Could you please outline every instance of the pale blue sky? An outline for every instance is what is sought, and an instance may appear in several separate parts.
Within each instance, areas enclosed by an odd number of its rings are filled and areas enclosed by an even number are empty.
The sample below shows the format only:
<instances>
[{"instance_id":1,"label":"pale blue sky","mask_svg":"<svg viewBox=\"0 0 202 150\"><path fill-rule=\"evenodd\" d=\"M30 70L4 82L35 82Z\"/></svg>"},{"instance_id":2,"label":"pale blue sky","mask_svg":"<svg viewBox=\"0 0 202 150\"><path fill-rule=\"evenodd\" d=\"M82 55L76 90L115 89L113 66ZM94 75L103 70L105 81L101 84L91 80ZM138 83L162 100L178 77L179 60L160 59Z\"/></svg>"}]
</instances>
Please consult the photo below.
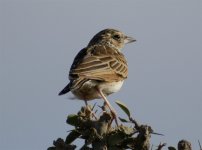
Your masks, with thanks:
<instances>
[{"instance_id":1,"label":"pale blue sky","mask_svg":"<svg viewBox=\"0 0 202 150\"><path fill-rule=\"evenodd\" d=\"M152 135L152 144L157 145L161 142L165 142L176 147L178 141L184 138L192 142L194 149L198 149L197 139L202 142L202 51L202 5L200 0L155 0L151 1L147 0L122 1L120 0L104 0L100 1L88 0L83 1L57 0L29 0L25 1L11 0L1 0L0 3L0 149L5 150L43 150L52 145L52 141L60 137L65 138L68 130L73 129L65 124L66 116L77 111L84 103L80 101L67 100L70 94L62 97L57 96L58 92L68 83L68 71L74 57L81 48L85 47L94 34L105 28L114 28L119 29L127 34L136 38L137 42L126 46L123 52L128 60L129 68L129 76L121 91L108 97L120 116L125 116L116 105L114 101L118 99L128 105L134 117L141 123L145 123L151 125L156 132L165 134L164 137ZM102 100L96 100L98 103Z\"/></svg>"}]
</instances>

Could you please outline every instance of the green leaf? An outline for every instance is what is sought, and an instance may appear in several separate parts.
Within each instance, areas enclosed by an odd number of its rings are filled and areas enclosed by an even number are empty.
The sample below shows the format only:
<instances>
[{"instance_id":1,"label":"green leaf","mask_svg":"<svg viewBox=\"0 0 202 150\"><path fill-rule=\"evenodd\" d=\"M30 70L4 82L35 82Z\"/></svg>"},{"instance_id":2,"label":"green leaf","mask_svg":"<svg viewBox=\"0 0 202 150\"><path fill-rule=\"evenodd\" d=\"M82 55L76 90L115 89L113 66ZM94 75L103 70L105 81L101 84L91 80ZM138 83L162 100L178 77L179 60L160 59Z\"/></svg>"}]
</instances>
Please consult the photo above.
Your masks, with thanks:
<instances>
[{"instance_id":1,"label":"green leaf","mask_svg":"<svg viewBox=\"0 0 202 150\"><path fill-rule=\"evenodd\" d=\"M167 148L169 149L167 150L175 150L177 149L171 146Z\"/></svg>"},{"instance_id":2,"label":"green leaf","mask_svg":"<svg viewBox=\"0 0 202 150\"><path fill-rule=\"evenodd\" d=\"M78 131L74 130L72 130L66 138L65 142L66 144L70 144L81 135Z\"/></svg>"},{"instance_id":3,"label":"green leaf","mask_svg":"<svg viewBox=\"0 0 202 150\"><path fill-rule=\"evenodd\" d=\"M132 127L123 126L119 126L119 130L125 134L127 136L134 134L134 128Z\"/></svg>"},{"instance_id":4,"label":"green leaf","mask_svg":"<svg viewBox=\"0 0 202 150\"><path fill-rule=\"evenodd\" d=\"M125 134L121 132L117 132L109 136L107 140L108 140L108 145L109 143L110 147L112 146L119 145L121 142L122 144L122 142L125 138Z\"/></svg>"},{"instance_id":5,"label":"green leaf","mask_svg":"<svg viewBox=\"0 0 202 150\"><path fill-rule=\"evenodd\" d=\"M130 118L130 112L126 105L119 101L116 101L116 104L126 113L129 118Z\"/></svg>"},{"instance_id":6,"label":"green leaf","mask_svg":"<svg viewBox=\"0 0 202 150\"><path fill-rule=\"evenodd\" d=\"M122 144L124 140L132 136L134 132L134 128L132 128L124 126L120 125L122 126L119 126L112 132L108 134L108 139L107 137L108 142L106 143L108 143L110 147L120 145Z\"/></svg>"},{"instance_id":7,"label":"green leaf","mask_svg":"<svg viewBox=\"0 0 202 150\"><path fill-rule=\"evenodd\" d=\"M79 124L78 115L73 114L69 114L71 115L68 115L66 122L71 125L74 126L78 126Z\"/></svg>"},{"instance_id":8,"label":"green leaf","mask_svg":"<svg viewBox=\"0 0 202 150\"><path fill-rule=\"evenodd\" d=\"M121 122L129 122L129 121L123 118L119 117L118 117Z\"/></svg>"}]
</instances>

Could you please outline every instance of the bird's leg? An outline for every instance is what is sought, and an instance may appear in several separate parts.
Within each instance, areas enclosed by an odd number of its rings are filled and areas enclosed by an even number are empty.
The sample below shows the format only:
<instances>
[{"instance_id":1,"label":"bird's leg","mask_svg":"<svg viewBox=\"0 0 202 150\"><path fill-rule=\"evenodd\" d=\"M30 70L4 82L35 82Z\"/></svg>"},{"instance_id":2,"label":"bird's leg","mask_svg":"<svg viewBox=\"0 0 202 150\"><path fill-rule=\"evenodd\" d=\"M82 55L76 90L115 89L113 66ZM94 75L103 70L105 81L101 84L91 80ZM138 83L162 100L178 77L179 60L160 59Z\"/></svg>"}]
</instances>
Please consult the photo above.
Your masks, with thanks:
<instances>
[{"instance_id":1,"label":"bird's leg","mask_svg":"<svg viewBox=\"0 0 202 150\"><path fill-rule=\"evenodd\" d=\"M95 114L91 109L89 105L89 107L92 115L96 120L98 120ZM85 104L88 109L88 103L86 99L84 99Z\"/></svg>"},{"instance_id":2,"label":"bird's leg","mask_svg":"<svg viewBox=\"0 0 202 150\"><path fill-rule=\"evenodd\" d=\"M103 98L104 102L104 104L106 104L109 108L113 116L113 119L115 119L115 122L118 127L118 122L116 112L111 105L105 96L99 88L96 88L98 93L99 93L99 95Z\"/></svg>"},{"instance_id":3,"label":"bird's leg","mask_svg":"<svg viewBox=\"0 0 202 150\"><path fill-rule=\"evenodd\" d=\"M87 100L84 100L86 106L88 106Z\"/></svg>"},{"instance_id":4,"label":"bird's leg","mask_svg":"<svg viewBox=\"0 0 202 150\"><path fill-rule=\"evenodd\" d=\"M106 107L108 107L105 101L104 100L103 106L103 110L106 111Z\"/></svg>"}]
</instances>

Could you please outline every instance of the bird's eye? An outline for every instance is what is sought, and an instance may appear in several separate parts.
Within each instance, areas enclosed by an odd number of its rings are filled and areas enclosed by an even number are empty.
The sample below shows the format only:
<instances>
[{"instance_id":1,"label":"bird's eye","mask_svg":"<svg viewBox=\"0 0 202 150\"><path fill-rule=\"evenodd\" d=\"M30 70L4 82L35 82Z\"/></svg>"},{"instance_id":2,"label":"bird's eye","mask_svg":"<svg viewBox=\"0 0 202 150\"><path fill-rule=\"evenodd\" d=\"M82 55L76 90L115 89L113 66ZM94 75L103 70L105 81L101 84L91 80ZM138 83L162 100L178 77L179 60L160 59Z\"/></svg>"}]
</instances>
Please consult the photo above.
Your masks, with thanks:
<instances>
[{"instance_id":1,"label":"bird's eye","mask_svg":"<svg viewBox=\"0 0 202 150\"><path fill-rule=\"evenodd\" d=\"M113 37L115 40L119 40L120 39L120 35L114 35Z\"/></svg>"}]
</instances>

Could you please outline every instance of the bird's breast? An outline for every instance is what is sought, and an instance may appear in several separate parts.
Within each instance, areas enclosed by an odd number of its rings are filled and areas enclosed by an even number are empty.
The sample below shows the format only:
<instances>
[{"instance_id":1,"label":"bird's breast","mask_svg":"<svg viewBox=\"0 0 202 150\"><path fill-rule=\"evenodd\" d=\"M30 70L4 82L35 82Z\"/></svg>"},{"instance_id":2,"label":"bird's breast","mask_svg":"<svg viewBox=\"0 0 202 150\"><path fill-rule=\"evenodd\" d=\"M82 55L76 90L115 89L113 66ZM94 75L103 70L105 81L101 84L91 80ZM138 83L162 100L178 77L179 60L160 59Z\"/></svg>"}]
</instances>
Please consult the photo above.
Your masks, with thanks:
<instances>
[{"instance_id":1,"label":"bird's breast","mask_svg":"<svg viewBox=\"0 0 202 150\"><path fill-rule=\"evenodd\" d=\"M123 81L113 82L105 82L100 84L99 87L102 91L103 93L107 95L117 92L121 89L122 86L124 81L122 80Z\"/></svg>"}]
</instances>

